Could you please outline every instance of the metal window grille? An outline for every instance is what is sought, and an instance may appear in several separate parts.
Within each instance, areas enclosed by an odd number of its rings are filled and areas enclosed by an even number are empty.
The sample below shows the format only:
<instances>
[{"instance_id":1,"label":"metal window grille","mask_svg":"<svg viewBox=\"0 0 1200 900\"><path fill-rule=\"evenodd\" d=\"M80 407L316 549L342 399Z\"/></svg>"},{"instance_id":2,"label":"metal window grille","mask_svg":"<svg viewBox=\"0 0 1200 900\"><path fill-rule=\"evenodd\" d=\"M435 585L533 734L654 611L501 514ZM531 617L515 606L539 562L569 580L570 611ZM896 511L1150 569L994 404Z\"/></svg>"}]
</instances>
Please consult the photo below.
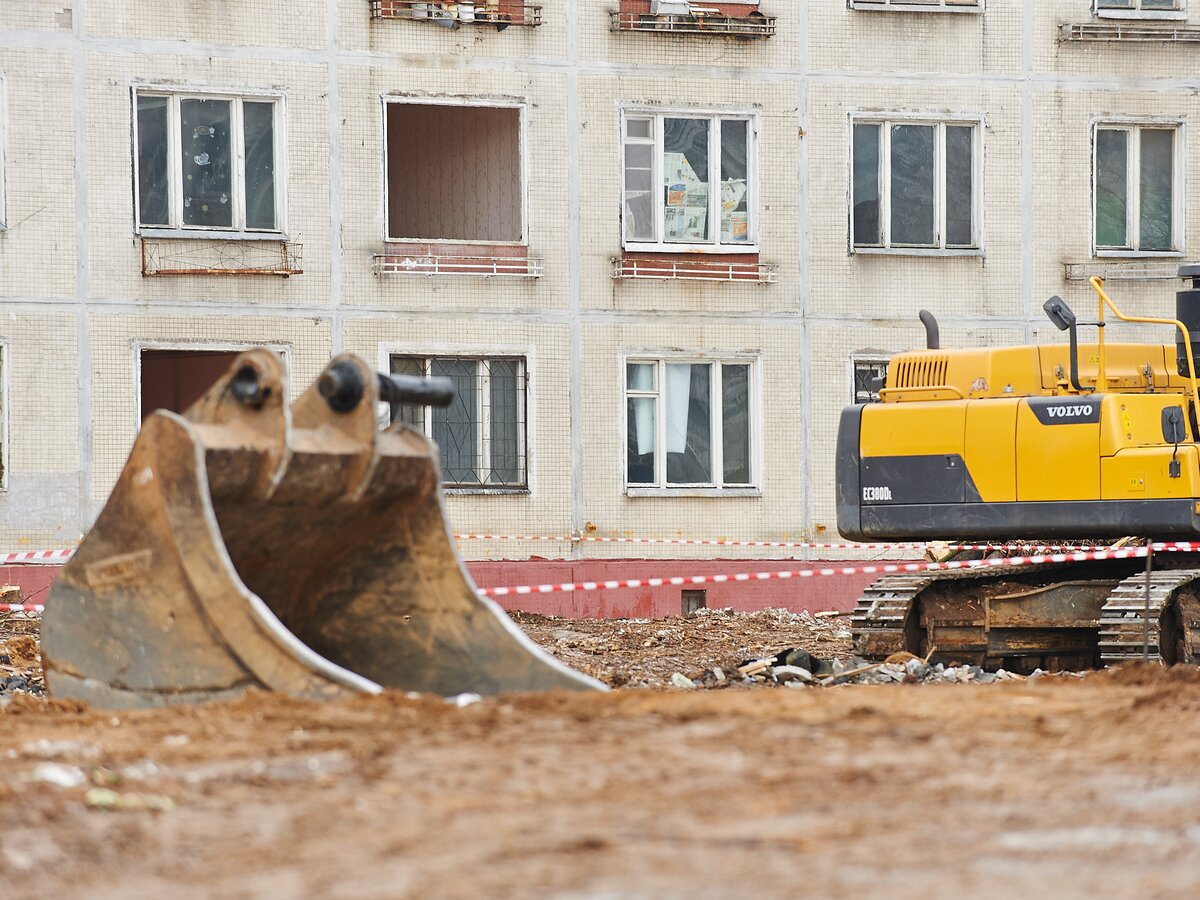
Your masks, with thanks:
<instances>
[{"instance_id":1,"label":"metal window grille","mask_svg":"<svg viewBox=\"0 0 1200 900\"><path fill-rule=\"evenodd\" d=\"M879 391L886 382L888 367L888 360L884 358L858 358L853 360L853 382L852 403L874 403L880 400Z\"/></svg>"},{"instance_id":2,"label":"metal window grille","mask_svg":"<svg viewBox=\"0 0 1200 900\"><path fill-rule=\"evenodd\" d=\"M450 377L455 383L457 391L454 403L446 408L409 405L398 405L393 421L403 422L429 435L439 446L443 482L447 488L524 489L527 485L527 403L525 359L518 357L439 357L393 356L390 361L392 374Z\"/></svg>"}]
</instances>

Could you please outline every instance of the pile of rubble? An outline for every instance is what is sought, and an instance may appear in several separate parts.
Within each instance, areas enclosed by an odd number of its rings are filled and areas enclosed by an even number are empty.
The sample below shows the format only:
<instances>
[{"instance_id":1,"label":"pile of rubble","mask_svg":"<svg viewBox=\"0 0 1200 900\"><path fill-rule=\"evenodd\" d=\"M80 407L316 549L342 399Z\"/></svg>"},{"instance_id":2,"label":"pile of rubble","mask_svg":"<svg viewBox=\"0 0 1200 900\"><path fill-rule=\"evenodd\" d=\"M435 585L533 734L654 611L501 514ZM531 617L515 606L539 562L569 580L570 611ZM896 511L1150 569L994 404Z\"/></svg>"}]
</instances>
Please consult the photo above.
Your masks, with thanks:
<instances>
[{"instance_id":1,"label":"pile of rubble","mask_svg":"<svg viewBox=\"0 0 1200 900\"><path fill-rule=\"evenodd\" d=\"M41 694L45 690L41 667L40 649L37 638L38 621L23 614L10 614L0 619L0 700L18 694Z\"/></svg>"},{"instance_id":2,"label":"pile of rubble","mask_svg":"<svg viewBox=\"0 0 1200 900\"><path fill-rule=\"evenodd\" d=\"M1038 677L1044 673L1038 670L1028 676L1007 672L1003 668L991 673L978 666L932 663L906 652L896 653L883 662L873 663L853 655L848 663L838 659L830 661L818 659L800 648L790 648L772 656L744 662L728 674L718 666L707 670L697 679L693 680L678 672L672 675L671 684L679 689L720 688L735 685L770 685L794 688L836 686L846 684L930 684L934 683L981 684Z\"/></svg>"}]
</instances>

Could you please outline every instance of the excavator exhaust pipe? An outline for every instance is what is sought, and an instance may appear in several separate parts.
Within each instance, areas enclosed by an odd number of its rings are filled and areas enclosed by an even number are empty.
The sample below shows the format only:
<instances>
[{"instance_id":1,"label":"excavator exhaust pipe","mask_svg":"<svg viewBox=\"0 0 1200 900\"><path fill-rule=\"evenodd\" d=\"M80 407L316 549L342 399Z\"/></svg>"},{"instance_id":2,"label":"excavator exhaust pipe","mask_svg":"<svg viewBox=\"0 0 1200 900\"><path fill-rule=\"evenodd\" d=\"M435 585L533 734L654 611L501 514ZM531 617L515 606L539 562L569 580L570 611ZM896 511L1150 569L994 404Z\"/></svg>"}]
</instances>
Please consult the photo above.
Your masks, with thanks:
<instances>
[{"instance_id":1,"label":"excavator exhaust pipe","mask_svg":"<svg viewBox=\"0 0 1200 900\"><path fill-rule=\"evenodd\" d=\"M379 432L375 419L378 402L444 404L451 395L437 382L379 377L356 356L337 357L289 410L282 361L271 351L256 349L240 355L225 375L182 416L161 410L147 417L116 486L95 524L55 582L43 616L42 651L47 686L54 695L83 699L101 707L143 707L232 697L254 687L317 700L396 689L451 695L525 690L604 689L599 683L559 663L527 639L496 604L480 596L461 563L443 515L437 448L422 434L399 424Z\"/></svg>"}]
</instances>

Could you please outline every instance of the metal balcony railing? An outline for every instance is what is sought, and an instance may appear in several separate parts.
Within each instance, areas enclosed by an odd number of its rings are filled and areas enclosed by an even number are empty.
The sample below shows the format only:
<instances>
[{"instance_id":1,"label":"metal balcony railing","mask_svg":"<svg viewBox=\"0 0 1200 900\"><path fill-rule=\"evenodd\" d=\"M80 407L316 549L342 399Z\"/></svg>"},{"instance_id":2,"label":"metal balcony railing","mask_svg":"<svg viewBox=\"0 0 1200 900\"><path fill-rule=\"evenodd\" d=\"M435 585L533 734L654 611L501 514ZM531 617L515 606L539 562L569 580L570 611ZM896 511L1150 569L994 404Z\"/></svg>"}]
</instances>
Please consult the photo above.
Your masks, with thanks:
<instances>
[{"instance_id":1,"label":"metal balcony railing","mask_svg":"<svg viewBox=\"0 0 1200 900\"><path fill-rule=\"evenodd\" d=\"M161 239L143 238L141 242L142 272L144 276L214 275L221 276L288 276L303 274L301 266L301 244L288 241L276 241L209 239Z\"/></svg>"},{"instance_id":2,"label":"metal balcony railing","mask_svg":"<svg viewBox=\"0 0 1200 900\"><path fill-rule=\"evenodd\" d=\"M501 31L511 26L522 27L536 27L542 25L542 7L519 0L480 0L476 2L440 2L436 0L369 0L372 18L413 20L455 29L463 25L491 26Z\"/></svg>"},{"instance_id":3,"label":"metal balcony railing","mask_svg":"<svg viewBox=\"0 0 1200 900\"><path fill-rule=\"evenodd\" d=\"M376 275L395 275L400 274L472 276L505 276L538 278L543 273L543 260L539 258L487 256L447 256L443 255L386 253L373 255L374 271Z\"/></svg>"},{"instance_id":4,"label":"metal balcony railing","mask_svg":"<svg viewBox=\"0 0 1200 900\"><path fill-rule=\"evenodd\" d=\"M683 35L726 36L750 38L761 38L773 36L776 31L776 18L758 14L745 17L733 17L697 12L692 15L657 15L633 12L610 11L610 24L612 32L633 31Z\"/></svg>"},{"instance_id":5,"label":"metal balcony railing","mask_svg":"<svg viewBox=\"0 0 1200 900\"><path fill-rule=\"evenodd\" d=\"M777 265L745 262L719 262L699 261L686 256L679 259L642 259L634 257L615 258L611 260L613 266L612 277L616 279L667 279L774 284L777 278Z\"/></svg>"},{"instance_id":6,"label":"metal balcony railing","mask_svg":"<svg viewBox=\"0 0 1200 900\"><path fill-rule=\"evenodd\" d=\"M1177 276L1178 267L1183 264L1183 260L1175 261L1110 260L1101 262L1064 262L1064 273L1067 281L1086 281L1095 275L1107 281L1147 281L1174 280Z\"/></svg>"},{"instance_id":7,"label":"metal balcony railing","mask_svg":"<svg viewBox=\"0 0 1200 900\"><path fill-rule=\"evenodd\" d=\"M1178 42L1189 43L1200 42L1200 27L1144 23L1127 22L1125 23L1096 23L1064 24L1060 26L1058 41L1063 42L1096 42L1169 43Z\"/></svg>"}]
</instances>

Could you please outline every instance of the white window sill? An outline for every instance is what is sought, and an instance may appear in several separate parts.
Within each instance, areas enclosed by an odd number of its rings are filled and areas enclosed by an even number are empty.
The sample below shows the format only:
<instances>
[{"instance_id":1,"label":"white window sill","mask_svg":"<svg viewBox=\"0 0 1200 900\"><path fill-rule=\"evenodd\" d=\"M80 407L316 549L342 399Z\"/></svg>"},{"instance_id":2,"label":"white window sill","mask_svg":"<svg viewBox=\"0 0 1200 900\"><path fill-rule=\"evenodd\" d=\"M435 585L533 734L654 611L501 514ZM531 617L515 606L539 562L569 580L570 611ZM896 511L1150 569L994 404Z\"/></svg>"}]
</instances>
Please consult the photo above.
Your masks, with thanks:
<instances>
[{"instance_id":1,"label":"white window sill","mask_svg":"<svg viewBox=\"0 0 1200 900\"><path fill-rule=\"evenodd\" d=\"M982 14L984 10L982 3L976 6L932 6L924 4L895 4L887 5L879 3L861 2L857 0L850 0L849 8L854 10L878 12L905 12L934 13L971 14Z\"/></svg>"},{"instance_id":2,"label":"white window sill","mask_svg":"<svg viewBox=\"0 0 1200 900\"><path fill-rule=\"evenodd\" d=\"M444 494L450 495L530 495L532 491L526 486L503 487L497 486L461 487L444 487Z\"/></svg>"},{"instance_id":3,"label":"white window sill","mask_svg":"<svg viewBox=\"0 0 1200 900\"><path fill-rule=\"evenodd\" d=\"M1155 250L1151 251L1094 249L1093 254L1094 258L1123 258L1136 259L1159 258L1184 258L1187 254L1181 250Z\"/></svg>"},{"instance_id":4,"label":"white window sill","mask_svg":"<svg viewBox=\"0 0 1200 900\"><path fill-rule=\"evenodd\" d=\"M1104 9L1095 11L1095 17L1102 19L1135 20L1187 21L1187 12L1182 10L1130 10Z\"/></svg>"},{"instance_id":5,"label":"white window sill","mask_svg":"<svg viewBox=\"0 0 1200 900\"><path fill-rule=\"evenodd\" d=\"M161 239L168 240L179 239L183 240L264 241L278 242L291 240L286 234L281 232L241 232L214 230L176 229L165 229L142 227L135 230L135 234L143 238L156 240Z\"/></svg>"},{"instance_id":6,"label":"white window sill","mask_svg":"<svg viewBox=\"0 0 1200 900\"><path fill-rule=\"evenodd\" d=\"M892 256L921 257L976 257L983 258L985 254L982 248L967 248L957 249L902 247L892 248L870 247L856 247L851 248L850 255L863 256Z\"/></svg>"},{"instance_id":7,"label":"white window sill","mask_svg":"<svg viewBox=\"0 0 1200 900\"><path fill-rule=\"evenodd\" d=\"M733 487L727 488L705 487L669 487L639 486L626 486L626 495L632 497L762 497L762 488L754 487Z\"/></svg>"},{"instance_id":8,"label":"white window sill","mask_svg":"<svg viewBox=\"0 0 1200 900\"><path fill-rule=\"evenodd\" d=\"M406 238L386 237L384 242L388 244L428 246L426 245L500 247L528 248L528 241L500 241L470 240L450 238Z\"/></svg>"},{"instance_id":9,"label":"white window sill","mask_svg":"<svg viewBox=\"0 0 1200 900\"><path fill-rule=\"evenodd\" d=\"M623 248L625 253L634 254L643 253L666 254L712 254L729 255L734 254L747 255L760 253L759 244L719 245L666 244L654 244L624 243Z\"/></svg>"}]
</instances>

